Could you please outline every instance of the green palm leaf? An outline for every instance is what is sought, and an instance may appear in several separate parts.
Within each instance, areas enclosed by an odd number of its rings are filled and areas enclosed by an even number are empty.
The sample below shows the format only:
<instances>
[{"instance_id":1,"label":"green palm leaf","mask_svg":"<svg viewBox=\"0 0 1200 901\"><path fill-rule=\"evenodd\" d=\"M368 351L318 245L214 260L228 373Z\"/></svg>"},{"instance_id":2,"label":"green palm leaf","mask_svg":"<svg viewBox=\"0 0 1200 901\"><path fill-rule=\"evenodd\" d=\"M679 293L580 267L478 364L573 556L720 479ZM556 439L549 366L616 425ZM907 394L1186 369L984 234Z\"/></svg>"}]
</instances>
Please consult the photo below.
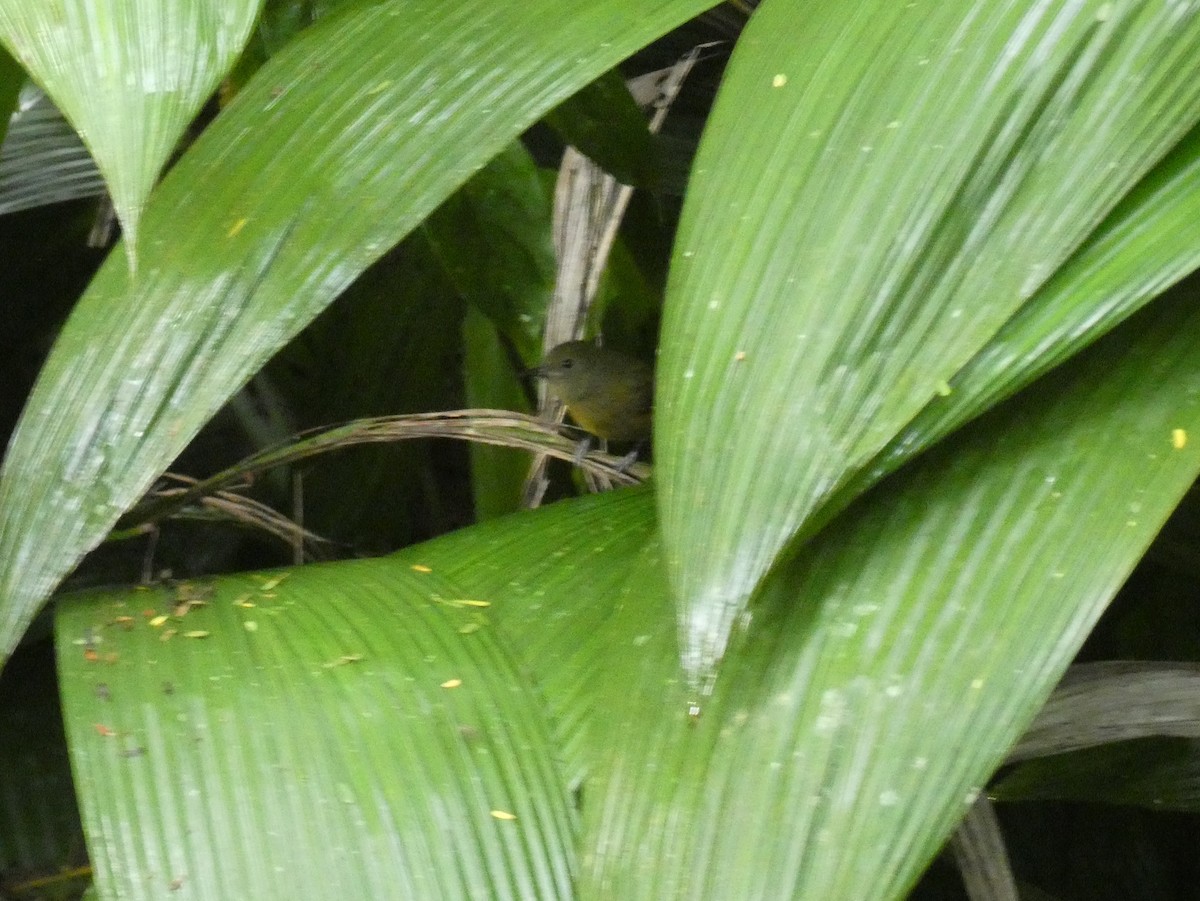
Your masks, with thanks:
<instances>
[{"instance_id":1,"label":"green palm leaf","mask_svg":"<svg viewBox=\"0 0 1200 901\"><path fill-rule=\"evenodd\" d=\"M27 3L20 0L0 2L0 40L56 103L84 139L105 178L125 233L130 265L136 265L140 217L157 178L185 130L237 57L259 12L262 0L139 0L115 4L93 1L65 3Z\"/></svg>"},{"instance_id":2,"label":"green palm leaf","mask_svg":"<svg viewBox=\"0 0 1200 901\"><path fill-rule=\"evenodd\" d=\"M1173 446L1171 432L1200 430L1200 312L1185 294L1158 305L1071 364L862 499L769 581L709 697L694 696L679 672L674 620L649 490L624 491L494 521L382 559L215 580L206 604L169 619L178 598L139 589L67 600L57 618L66 714L91 844L106 889L140 897L169 873L201 873L206 897L244 894L270 878L305 879L311 892L358 891L393 880L457 898L466 888L489 896L809 898L901 897L1038 709L1123 578L1200 468L1198 445ZM498 839L489 797L526 803L518 812L519 849ZM434 849L449 841L475 869L465 876ZM534 873L578 873L581 882L537 881ZM575 798L583 802L584 831L574 832ZM368 798L379 799L376 820L360 815ZM336 848L375 849L345 862ZM311 809L278 843L272 833Z\"/></svg>"},{"instance_id":3,"label":"green palm leaf","mask_svg":"<svg viewBox=\"0 0 1200 901\"><path fill-rule=\"evenodd\" d=\"M373 261L422 220L445 197L545 111L638 47L707 5L696 0L664 0L635 10L614 0L565 17L553 1L445 4L421 0L402 7L372 3L320 21L271 59L171 172L144 214L139 269L131 274L119 258L108 259L60 335L7 455L0 483L0 633L9 652L38 605L236 389Z\"/></svg>"},{"instance_id":4,"label":"green palm leaf","mask_svg":"<svg viewBox=\"0 0 1200 901\"><path fill-rule=\"evenodd\" d=\"M657 412L663 525L674 582L680 595L687 665L696 675L713 668L750 593L790 540L848 479L868 464L1063 264L1137 181L1191 129L1200 115L1200 15L1146 4L1105 2L936 4L922 13L888 2L846 5L775 0L755 15L729 69L697 160L675 253L662 344Z\"/></svg>"}]
</instances>

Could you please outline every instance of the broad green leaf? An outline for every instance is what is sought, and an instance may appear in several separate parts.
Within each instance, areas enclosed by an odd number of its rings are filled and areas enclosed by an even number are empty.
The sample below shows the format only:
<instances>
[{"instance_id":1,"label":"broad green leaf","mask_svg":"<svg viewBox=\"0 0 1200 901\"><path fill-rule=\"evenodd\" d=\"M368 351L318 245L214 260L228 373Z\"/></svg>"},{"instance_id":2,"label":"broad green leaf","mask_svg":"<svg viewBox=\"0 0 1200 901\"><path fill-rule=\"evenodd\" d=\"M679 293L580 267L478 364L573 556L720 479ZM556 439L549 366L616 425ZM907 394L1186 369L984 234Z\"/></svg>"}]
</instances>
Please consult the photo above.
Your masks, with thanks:
<instances>
[{"instance_id":1,"label":"broad green leaf","mask_svg":"<svg viewBox=\"0 0 1200 901\"><path fill-rule=\"evenodd\" d=\"M186 128L239 54L257 15L262 0L130 0L117 4L95 0L63 3L4 0L0 4L0 40L53 99L87 144L106 180L124 230L131 265L136 265L140 216L157 177Z\"/></svg>"},{"instance_id":2,"label":"broad green leaf","mask_svg":"<svg viewBox=\"0 0 1200 901\"><path fill-rule=\"evenodd\" d=\"M571 791L606 735L591 735L595 687L633 667L641 644L606 642L606 624L621 607L634 607L670 631L673 618L659 559L642 551L654 530L652 494L640 489L584 499L469 529L383 559L222 578L169 591L138 589L70 596L59 604L57 630L66 717L93 861L102 887L123 897L158 897L177 874L198 897L569 897L577 840ZM516 820L496 820L491 810L514 812Z\"/></svg>"},{"instance_id":3,"label":"broad green leaf","mask_svg":"<svg viewBox=\"0 0 1200 901\"><path fill-rule=\"evenodd\" d=\"M59 616L60 656L67 725L97 883L105 897L162 898L181 888L196 898L338 897L345 898L569 898L574 865L575 825L566 779L559 770L539 694L488 624L486 608L473 606L435 575L372 561L272 575L222 578L213 587L100 593L73 599Z\"/></svg>"},{"instance_id":4,"label":"broad green leaf","mask_svg":"<svg viewBox=\"0 0 1200 901\"><path fill-rule=\"evenodd\" d=\"M585 847L596 853L585 873L586 898L902 898L1044 701L1108 602L1200 469L1200 449L1190 437L1200 428L1200 313L1185 295L1158 303L1081 356L911 465L858 501L765 582L708 697L692 693L662 661L672 646L670 634L656 633L641 676L625 679L599 702L610 719L611 757L589 793L603 800L585 808Z\"/></svg>"},{"instance_id":5,"label":"broad green leaf","mask_svg":"<svg viewBox=\"0 0 1200 901\"><path fill-rule=\"evenodd\" d=\"M1198 126L1123 199L1085 243L957 374L946 386L948 393L932 400L882 453L868 474L872 482L980 411L1010 395L1121 322L1181 278L1200 267L1200 130Z\"/></svg>"},{"instance_id":6,"label":"broad green leaf","mask_svg":"<svg viewBox=\"0 0 1200 901\"><path fill-rule=\"evenodd\" d=\"M1193 127L1200 116L1200 11L1134 2L1017 0L942 4L920 9L883 0L847 6L834 0L768 0L753 17L734 54L697 158L675 250L660 355L656 434L664 538L681 609L685 664L696 675L712 670L750 593L791 538L845 480L872 459L1073 253L1139 179Z\"/></svg>"},{"instance_id":7,"label":"broad green leaf","mask_svg":"<svg viewBox=\"0 0 1200 901\"><path fill-rule=\"evenodd\" d=\"M456 4L414 0L403 5L371 4L322 19L272 58L169 173L144 214L138 275L132 276L117 258L108 261L65 326L23 416L0 474L0 632L7 653L38 605L232 393L371 263L540 115L637 48L709 5L705 0L661 0L634 8L617 0L604 0L566 17L553 0L477 0Z\"/></svg>"},{"instance_id":8,"label":"broad green leaf","mask_svg":"<svg viewBox=\"0 0 1200 901\"><path fill-rule=\"evenodd\" d=\"M564 764L577 783L611 741L609 710L595 707L610 685L632 685L648 661L651 635L674 635L674 616L657 537L653 492L640 486L553 504L535 513L506 517L438 539L396 557L426 564L469 596L495 598L494 613L513 650L535 676L553 718ZM673 643L653 664L677 672L678 660Z\"/></svg>"},{"instance_id":9,"label":"broad green leaf","mask_svg":"<svg viewBox=\"0 0 1200 901\"><path fill-rule=\"evenodd\" d=\"M1172 433L1200 429L1200 312L1183 297L1158 305L1028 393L981 421L847 510L810 548L772 576L710 698L693 695L679 673L674 624L649 490L617 492L471 528L383 560L301 569L269 588L246 577L215 580L223 603L249 592L255 608L203 606L185 614L209 637L148 642L156 650L188 639L199 649L226 636L197 619L224 609L265 622L241 642L275 628L258 609L275 604L284 626L314 617L321 642L345 634L338 623L367 623L348 633L364 647L389 647L388 660L419 662L401 649L443 634L492 640L498 657L545 703L545 733L561 753L562 770L543 770L545 797L582 782L584 897L888 898L901 896L1032 717L1124 576L1200 468L1200 447ZM120 672L123 651L96 644L97 662L81 658L89 634L125 640L116 610L72 602L61 607L58 638L65 670L86 678L65 679L68 715L92 729L98 705L87 681L99 663ZM378 615L381 594L394 599L415 573L436 582L448 622ZM288 666L284 653L266 660L214 653L187 676L203 698L218 697L242 683L229 667ZM265 807L278 791L248 771L226 774L242 817ZM136 862L141 842L161 843L162 824L153 820L111 853L113 869ZM228 852L241 868L240 846L204 849L206 830L194 828L172 847L200 862ZM330 754L352 742L360 721L347 713L344 719L315 720ZM312 667L280 672L273 696L323 699L307 680ZM105 787L114 774L87 780L96 818L129 802ZM231 750L262 741L261 710L228 736ZM168 810L192 785L143 778ZM311 765L336 785L344 764L324 751ZM142 716L153 707L140 692L120 701L113 689L111 701ZM382 654L370 651L363 660L329 668L348 680ZM509 680L497 680L498 704L521 705ZM357 653L336 640L319 662ZM140 615L147 592L134 592L124 602ZM354 701L357 688L336 693L338 708ZM214 802L205 815L224 816L228 807ZM93 741L86 729L72 732L72 741ZM373 692L362 703L388 709ZM135 635L154 629L135 617Z\"/></svg>"},{"instance_id":10,"label":"broad green leaf","mask_svg":"<svg viewBox=\"0 0 1200 901\"><path fill-rule=\"evenodd\" d=\"M1132 190L1074 254L913 419L864 469L850 475L826 506L802 527L801 535L812 534L862 492L939 439L1029 383L1110 330L1200 265L1200 126L1193 131Z\"/></svg>"},{"instance_id":11,"label":"broad green leaf","mask_svg":"<svg viewBox=\"0 0 1200 901\"><path fill-rule=\"evenodd\" d=\"M463 323L464 384L467 406L471 408L507 409L529 413L530 403L518 380L495 325L475 308L469 308ZM496 447L472 442L469 448L471 460L471 484L476 520L481 521L520 509L524 483L530 469L530 455L511 448Z\"/></svg>"}]
</instances>

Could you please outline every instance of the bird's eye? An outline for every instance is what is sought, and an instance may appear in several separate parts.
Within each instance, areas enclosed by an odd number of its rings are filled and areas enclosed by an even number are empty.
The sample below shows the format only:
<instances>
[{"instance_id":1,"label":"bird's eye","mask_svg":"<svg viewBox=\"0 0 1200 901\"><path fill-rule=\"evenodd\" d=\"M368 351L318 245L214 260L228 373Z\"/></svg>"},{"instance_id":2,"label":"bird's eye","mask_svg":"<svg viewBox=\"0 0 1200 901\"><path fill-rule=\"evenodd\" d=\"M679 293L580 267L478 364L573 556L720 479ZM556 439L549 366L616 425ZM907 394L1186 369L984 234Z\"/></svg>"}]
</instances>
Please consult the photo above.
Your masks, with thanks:
<instances>
[{"instance_id":1,"label":"bird's eye","mask_svg":"<svg viewBox=\"0 0 1200 901\"><path fill-rule=\"evenodd\" d=\"M573 360L569 358L565 359L561 363L561 367L564 369L570 369L573 365Z\"/></svg>"}]
</instances>

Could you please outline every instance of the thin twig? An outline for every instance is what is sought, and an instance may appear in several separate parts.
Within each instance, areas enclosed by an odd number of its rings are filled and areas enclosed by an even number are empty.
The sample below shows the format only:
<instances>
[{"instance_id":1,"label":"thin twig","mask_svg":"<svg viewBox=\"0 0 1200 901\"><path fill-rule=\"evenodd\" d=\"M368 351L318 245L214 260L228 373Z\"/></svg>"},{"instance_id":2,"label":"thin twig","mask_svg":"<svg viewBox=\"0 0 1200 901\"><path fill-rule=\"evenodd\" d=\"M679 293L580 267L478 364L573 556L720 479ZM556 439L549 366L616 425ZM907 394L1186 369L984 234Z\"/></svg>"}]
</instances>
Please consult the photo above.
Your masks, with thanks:
<instances>
[{"instance_id":1,"label":"thin twig","mask_svg":"<svg viewBox=\"0 0 1200 901\"><path fill-rule=\"evenodd\" d=\"M253 455L226 470L182 488L153 494L131 510L122 520L121 528L130 529L165 518L202 498L211 496L264 471L321 454L354 446L424 438L452 438L540 453L570 462L576 461L577 441L563 434L563 428L526 414L497 410L465 410L368 418L301 434L297 439ZM577 462L584 471L604 476L619 484L635 484L650 476L650 467L642 462L623 467L623 459L598 451L592 451Z\"/></svg>"}]
</instances>

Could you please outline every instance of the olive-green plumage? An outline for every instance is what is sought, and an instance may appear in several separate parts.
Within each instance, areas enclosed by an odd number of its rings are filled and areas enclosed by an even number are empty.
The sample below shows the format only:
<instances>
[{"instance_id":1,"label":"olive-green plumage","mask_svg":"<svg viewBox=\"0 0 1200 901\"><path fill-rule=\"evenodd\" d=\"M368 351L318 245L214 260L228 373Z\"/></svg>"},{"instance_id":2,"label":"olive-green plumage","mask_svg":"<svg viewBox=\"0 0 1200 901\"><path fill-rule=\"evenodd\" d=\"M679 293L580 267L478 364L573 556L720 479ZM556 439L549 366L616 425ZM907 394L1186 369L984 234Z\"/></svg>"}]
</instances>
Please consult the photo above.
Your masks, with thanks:
<instances>
[{"instance_id":1,"label":"olive-green plumage","mask_svg":"<svg viewBox=\"0 0 1200 901\"><path fill-rule=\"evenodd\" d=\"M549 392L563 403L572 419L590 434L612 441L640 441L650 437L653 399L653 368L636 357L584 341L572 341L557 346L550 350L542 364L531 371L546 380Z\"/></svg>"}]
</instances>

